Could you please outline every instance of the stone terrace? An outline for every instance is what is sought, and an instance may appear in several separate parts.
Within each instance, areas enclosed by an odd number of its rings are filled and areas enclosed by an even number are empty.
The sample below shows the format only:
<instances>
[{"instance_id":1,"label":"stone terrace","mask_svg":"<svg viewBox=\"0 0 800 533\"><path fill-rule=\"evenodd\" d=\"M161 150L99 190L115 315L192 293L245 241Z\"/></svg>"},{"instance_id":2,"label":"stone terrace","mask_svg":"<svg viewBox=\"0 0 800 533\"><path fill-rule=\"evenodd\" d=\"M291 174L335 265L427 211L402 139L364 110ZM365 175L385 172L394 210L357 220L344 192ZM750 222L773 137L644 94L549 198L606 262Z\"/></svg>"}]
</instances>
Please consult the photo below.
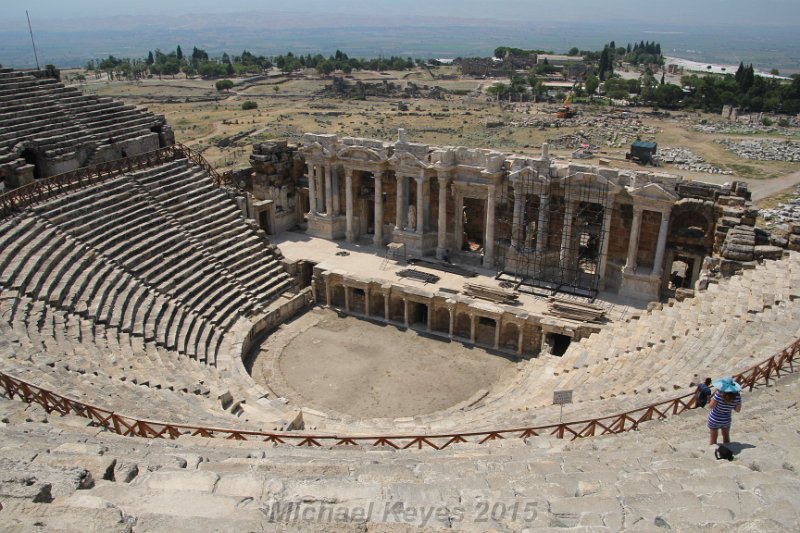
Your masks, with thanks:
<instances>
[{"instance_id":1,"label":"stone terrace","mask_svg":"<svg viewBox=\"0 0 800 533\"><path fill-rule=\"evenodd\" d=\"M8 178L22 183L34 177L44 177L90 165L150 151L173 142L172 130L165 123L164 118L112 99L82 93L78 88L66 87L55 79L36 77L26 72L0 68L0 168ZM31 151L26 157L25 150Z\"/></svg>"},{"instance_id":2,"label":"stone terrace","mask_svg":"<svg viewBox=\"0 0 800 533\"><path fill-rule=\"evenodd\" d=\"M0 365L19 377L105 407L149 418L213 421L215 425L236 423L248 397L252 407L263 393L250 389L252 382L224 377L241 366L241 344L258 320L294 285L262 231L243 219L235 203L222 188L215 187L208 173L182 159L123 176L38 204L0 223ZM279 422L284 410L263 402L255 416Z\"/></svg>"}]
</instances>

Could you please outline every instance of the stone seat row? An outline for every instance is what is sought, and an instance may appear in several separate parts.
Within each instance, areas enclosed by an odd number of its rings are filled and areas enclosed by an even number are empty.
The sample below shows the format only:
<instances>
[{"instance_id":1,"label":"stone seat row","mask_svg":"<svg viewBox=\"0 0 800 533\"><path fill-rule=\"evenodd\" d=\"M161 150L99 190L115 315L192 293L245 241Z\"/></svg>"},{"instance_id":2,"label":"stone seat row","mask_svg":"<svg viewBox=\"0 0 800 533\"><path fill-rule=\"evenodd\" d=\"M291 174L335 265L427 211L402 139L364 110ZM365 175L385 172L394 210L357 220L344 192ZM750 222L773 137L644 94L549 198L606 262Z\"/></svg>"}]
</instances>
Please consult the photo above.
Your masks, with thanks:
<instances>
[{"instance_id":1,"label":"stone seat row","mask_svg":"<svg viewBox=\"0 0 800 533\"><path fill-rule=\"evenodd\" d=\"M77 88L67 87L50 79L39 80L29 75L7 79L5 84L0 84L0 124L2 128L0 144L18 143L25 141L34 143L51 158L66 156L73 151L75 145L93 142L108 143L131 139L148 133L157 120L152 114L109 98L83 94Z\"/></svg>"},{"instance_id":2,"label":"stone seat row","mask_svg":"<svg viewBox=\"0 0 800 533\"><path fill-rule=\"evenodd\" d=\"M155 135L149 128L156 123L154 117L140 116L133 116L130 120L121 122L114 122L95 128L88 128L77 131L59 134L45 138L35 138L30 141L36 144L50 157L62 156L74 152L76 146L87 143L112 144L147 135Z\"/></svg>"},{"instance_id":3,"label":"stone seat row","mask_svg":"<svg viewBox=\"0 0 800 533\"><path fill-rule=\"evenodd\" d=\"M576 350L574 346L564 357L564 362L572 362L584 351L583 364L589 364L595 355L605 357L621 351L639 351L647 347L706 328L725 321L739 320L749 314L758 313L778 303L788 301L799 295L798 289L792 289L791 280L800 280L800 267L795 260L785 261L771 261L754 270L749 270L722 283L709 285L709 291L697 292L696 297L680 303L672 302L660 310L647 313L638 319L631 322L627 335L619 335L611 328L606 328L592 338L591 343L605 348L597 351Z\"/></svg>"},{"instance_id":4,"label":"stone seat row","mask_svg":"<svg viewBox=\"0 0 800 533\"><path fill-rule=\"evenodd\" d=\"M0 280L5 287L54 304L98 322L110 325L160 343L164 346L213 363L224 331L214 324L224 327L236 321L239 301L231 300L225 291L233 291L230 287L221 289L220 302L209 302L210 306L231 301L227 314L216 315L216 321L209 310L205 316L191 306L201 297L217 287L198 283L181 293L185 300L170 298L168 294L159 293L121 269L98 260L85 250L64 238L59 239L53 229L43 229L30 239L30 246L4 246L2 257L3 274Z\"/></svg>"},{"instance_id":5,"label":"stone seat row","mask_svg":"<svg viewBox=\"0 0 800 533\"><path fill-rule=\"evenodd\" d=\"M0 280L5 288L51 304L96 321L160 343L166 347L213 363L223 332L193 310L151 290L123 270L107 264L88 254L86 250L65 238L59 238L52 227L38 232L35 237L30 236L28 247L10 246L3 249L3 274Z\"/></svg>"},{"instance_id":6,"label":"stone seat row","mask_svg":"<svg viewBox=\"0 0 800 533\"><path fill-rule=\"evenodd\" d=\"M109 114L136 111L135 106L126 105L119 101L105 99L101 101L83 100L84 104L79 107L72 109L72 116L66 116L63 107L55 104L45 104L35 109L28 110L24 112L14 112L0 113L0 123L8 133L4 134L4 139L13 133L15 136L22 137L28 136L41 130L46 125L59 125L63 127L77 121L78 125L85 120L97 119ZM21 102L17 98L15 102Z\"/></svg>"},{"instance_id":7,"label":"stone seat row","mask_svg":"<svg viewBox=\"0 0 800 533\"><path fill-rule=\"evenodd\" d=\"M116 197L110 188L105 202L97 202L97 211L80 215L65 205L41 214L55 224L63 224L66 230L87 244L101 251L132 272L152 282L155 286L173 293L175 289L183 286L178 283L181 277L192 279L204 271L193 268L183 276L175 268L180 267L183 258L191 257L190 252L198 248L197 243L187 242L189 235L172 221L164 217L138 195L134 195L129 188ZM209 287L227 280L235 284L236 278L223 273ZM208 264L210 257L206 255L202 259L210 269L213 265ZM272 259L269 266L275 266L274 258L268 257L264 260ZM194 267L190 261L184 268ZM244 299L235 304L245 305ZM235 295L237 291L231 290L229 295ZM170 259L169 264L164 264L164 259ZM119 226L128 228L120 231ZM92 229L95 222L99 225ZM132 225L137 220L139 225Z\"/></svg>"},{"instance_id":8,"label":"stone seat row","mask_svg":"<svg viewBox=\"0 0 800 533\"><path fill-rule=\"evenodd\" d=\"M455 529L466 531L572 528L595 531L691 529L789 531L798 528L800 437L795 433L764 430L780 426L797 427L798 411L789 407L800 398L796 376L774 388L764 388L746 396L746 409L737 420L737 430L749 444L735 448L739 456L731 463L716 461L706 443L703 409L664 421L643 424L638 432L570 442L539 437L526 440L494 441L487 445L460 444L442 451L358 447L310 449L184 436L174 442L124 438L84 426L80 419L43 414L42 410L16 402L0 401L0 412L9 422L0 435L2 489L17 496L6 497L0 525L7 530L35 524L46 527L68 520L86 530L127 531L125 517L136 522L136 531L183 530L188 522L194 530L284 530L288 527L313 531L345 531L426 526L431 531ZM372 504L371 512L358 521L336 521L334 510L348 517ZM292 505L323 512L321 526L318 512L291 514ZM427 515L405 511L432 507L440 511ZM11 472L32 472L28 478L18 480ZM49 483L52 499L41 498ZM36 490L19 490L26 482Z\"/></svg>"},{"instance_id":9,"label":"stone seat row","mask_svg":"<svg viewBox=\"0 0 800 533\"><path fill-rule=\"evenodd\" d=\"M269 303L291 286L291 279L278 262L263 236L237 214L232 201L224 194L212 198L200 221L182 206L164 206L135 180L160 173L166 184L172 175L201 184L194 193L201 195L204 187L215 187L206 173L183 160L166 164L137 174L136 179L126 176L113 178L91 187L61 195L0 223L0 283L3 293L18 303L27 298L91 322L164 349L214 365L228 330L249 316L259 316ZM216 234L213 228L221 226L210 214L215 207L224 217L225 234ZM12 319L21 303L12 305Z\"/></svg>"},{"instance_id":10,"label":"stone seat row","mask_svg":"<svg viewBox=\"0 0 800 533\"><path fill-rule=\"evenodd\" d=\"M276 293L283 292L292 282L276 260L273 252L264 246L267 242L263 233L251 224L241 224L237 209L222 190L214 186L209 176L205 172L184 173L172 169L165 172L135 173L130 176L140 183L160 205L164 206L192 237L203 244L210 254L219 260L235 277L243 282L247 290L257 295L260 301L271 301Z\"/></svg>"},{"instance_id":11,"label":"stone seat row","mask_svg":"<svg viewBox=\"0 0 800 533\"><path fill-rule=\"evenodd\" d=\"M67 115L71 109L88 105L109 103L114 100L109 97L98 97L84 94L76 90L68 90L64 91L48 91L44 94L14 99L11 103L7 103L3 106L1 118L19 117L22 113L29 113L35 115L41 112L46 112L50 110L59 109L65 114L64 121L68 122Z\"/></svg>"},{"instance_id":12,"label":"stone seat row","mask_svg":"<svg viewBox=\"0 0 800 533\"><path fill-rule=\"evenodd\" d=\"M21 345L17 331L32 343L31 347L43 351L43 357L48 358L47 366L57 363L67 365L67 370L83 373L89 372L156 388L162 388L217 398L223 392L224 384L216 375L212 367L198 364L192 360L167 351L151 342L147 343L142 339L64 311L55 309L43 303L29 300L19 305L20 309L10 324L5 322L0 325L6 336L14 336Z\"/></svg>"},{"instance_id":13,"label":"stone seat row","mask_svg":"<svg viewBox=\"0 0 800 533\"><path fill-rule=\"evenodd\" d=\"M2 367L18 377L40 383L37 372L42 371L48 376L43 386L61 394L115 411L144 418L191 424L273 430L282 427L285 411L279 402L257 405L258 396L254 396L249 383L238 383L226 377L214 367L197 362L140 337L26 297L15 297L3 292L0 301L0 358ZM130 385L175 392L190 408L185 407L175 415L171 409L181 409L170 397L163 401L155 393L134 404L128 403ZM88 375L92 384L85 384Z\"/></svg>"}]
</instances>

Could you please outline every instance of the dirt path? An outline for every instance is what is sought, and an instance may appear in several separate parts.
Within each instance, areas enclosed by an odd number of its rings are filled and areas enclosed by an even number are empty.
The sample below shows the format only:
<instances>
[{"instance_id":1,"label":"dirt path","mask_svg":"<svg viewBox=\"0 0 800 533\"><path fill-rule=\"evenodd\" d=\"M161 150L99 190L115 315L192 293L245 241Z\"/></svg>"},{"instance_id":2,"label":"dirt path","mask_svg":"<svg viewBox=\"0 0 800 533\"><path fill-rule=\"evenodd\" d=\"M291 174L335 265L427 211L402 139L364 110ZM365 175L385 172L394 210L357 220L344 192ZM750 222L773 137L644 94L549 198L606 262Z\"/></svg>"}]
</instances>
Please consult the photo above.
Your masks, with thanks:
<instances>
[{"instance_id":1,"label":"dirt path","mask_svg":"<svg viewBox=\"0 0 800 533\"><path fill-rule=\"evenodd\" d=\"M752 193L752 197L753 201L759 201L779 193L787 189L800 184L800 171L796 171L781 177L770 180L746 180Z\"/></svg>"},{"instance_id":2,"label":"dirt path","mask_svg":"<svg viewBox=\"0 0 800 533\"><path fill-rule=\"evenodd\" d=\"M755 202L765 199L780 193L796 185L800 184L800 171L795 171L777 178L767 179L757 179L747 178L729 175L711 174L704 174L694 173L691 177L697 181L720 184L733 181L743 181L747 183L750 191L752 192L752 200Z\"/></svg>"}]
</instances>

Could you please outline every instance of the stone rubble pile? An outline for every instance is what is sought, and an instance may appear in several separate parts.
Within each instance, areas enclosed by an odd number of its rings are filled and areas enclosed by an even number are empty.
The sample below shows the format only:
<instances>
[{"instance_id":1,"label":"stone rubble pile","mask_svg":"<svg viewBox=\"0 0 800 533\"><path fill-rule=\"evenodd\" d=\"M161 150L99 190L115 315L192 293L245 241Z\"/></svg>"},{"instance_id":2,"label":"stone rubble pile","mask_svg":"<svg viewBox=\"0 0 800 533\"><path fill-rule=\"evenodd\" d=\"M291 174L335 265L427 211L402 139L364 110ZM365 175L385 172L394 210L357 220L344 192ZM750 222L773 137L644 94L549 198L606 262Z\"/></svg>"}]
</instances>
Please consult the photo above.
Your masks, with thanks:
<instances>
[{"instance_id":1,"label":"stone rubble pile","mask_svg":"<svg viewBox=\"0 0 800 533\"><path fill-rule=\"evenodd\" d=\"M659 148L657 155L660 160L665 163L674 164L678 169L705 173L729 175L733 174L732 171L719 168L710 164L706 163L704 159L685 148L678 148L666 147L664 148Z\"/></svg>"},{"instance_id":2,"label":"stone rubble pile","mask_svg":"<svg viewBox=\"0 0 800 533\"><path fill-rule=\"evenodd\" d=\"M715 141L736 154L741 157L752 160L775 161L800 162L800 143L789 141L783 141L771 139L757 139L738 141L730 139L724 139Z\"/></svg>"},{"instance_id":3,"label":"stone rubble pile","mask_svg":"<svg viewBox=\"0 0 800 533\"><path fill-rule=\"evenodd\" d=\"M764 219L767 226L779 230L785 230L788 223L795 222L800 223L800 186L795 189L795 197L785 203L781 203L775 207L759 210L759 215Z\"/></svg>"},{"instance_id":4,"label":"stone rubble pile","mask_svg":"<svg viewBox=\"0 0 800 533\"><path fill-rule=\"evenodd\" d=\"M800 134L797 128L800 124L797 118L790 118L790 127L783 127L774 125L767 126L757 122L750 123L734 122L712 122L704 121L692 126L692 130L703 133L732 134L737 135L768 134L775 134L789 136Z\"/></svg>"},{"instance_id":5,"label":"stone rubble pile","mask_svg":"<svg viewBox=\"0 0 800 533\"><path fill-rule=\"evenodd\" d=\"M602 125L585 130L581 130L575 133L562 135L557 137L546 139L553 148L572 149L578 148L583 143L587 143L594 147L626 148L637 139L657 134L657 130L643 125L637 121L621 121L617 122L607 121L602 121Z\"/></svg>"}]
</instances>

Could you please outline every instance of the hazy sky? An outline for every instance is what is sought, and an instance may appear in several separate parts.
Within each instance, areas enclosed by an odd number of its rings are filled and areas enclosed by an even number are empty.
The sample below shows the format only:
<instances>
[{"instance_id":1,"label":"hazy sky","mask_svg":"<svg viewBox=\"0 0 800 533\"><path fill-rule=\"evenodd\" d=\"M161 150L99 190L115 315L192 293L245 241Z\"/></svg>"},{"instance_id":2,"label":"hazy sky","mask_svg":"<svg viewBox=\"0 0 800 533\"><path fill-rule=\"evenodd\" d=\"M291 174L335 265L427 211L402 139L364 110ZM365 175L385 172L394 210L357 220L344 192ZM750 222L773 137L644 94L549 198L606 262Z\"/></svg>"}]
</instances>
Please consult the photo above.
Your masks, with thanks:
<instances>
[{"instance_id":1,"label":"hazy sky","mask_svg":"<svg viewBox=\"0 0 800 533\"><path fill-rule=\"evenodd\" d=\"M272 11L295 12L303 10L336 13L352 13L391 16L455 16L465 18L483 18L540 21L582 21L625 20L646 22L652 24L710 24L800 26L800 0L567 0L559 2L552 0L306 0L297 3L272 0L139 0L128 2L101 0L0 0L0 19L24 18L24 10L28 9L34 20L74 17L102 17L127 14L146 15L177 15L184 12L205 13L248 11Z\"/></svg>"}]
</instances>

